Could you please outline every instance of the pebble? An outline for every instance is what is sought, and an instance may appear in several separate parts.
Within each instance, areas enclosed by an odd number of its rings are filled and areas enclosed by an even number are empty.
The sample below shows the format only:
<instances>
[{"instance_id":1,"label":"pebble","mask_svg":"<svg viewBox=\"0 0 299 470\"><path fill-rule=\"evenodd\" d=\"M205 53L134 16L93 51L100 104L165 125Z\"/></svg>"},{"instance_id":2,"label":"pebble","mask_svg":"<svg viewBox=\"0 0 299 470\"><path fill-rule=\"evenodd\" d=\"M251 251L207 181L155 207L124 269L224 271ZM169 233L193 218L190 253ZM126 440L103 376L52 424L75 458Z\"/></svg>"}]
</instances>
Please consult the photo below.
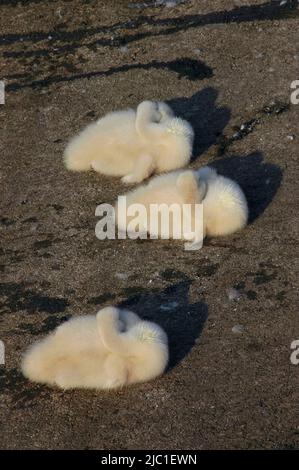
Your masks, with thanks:
<instances>
[{"instance_id":1,"label":"pebble","mask_svg":"<svg viewBox=\"0 0 299 470\"><path fill-rule=\"evenodd\" d=\"M129 50L127 45L122 46L120 47L120 51L124 53L127 53L128 51Z\"/></svg>"},{"instance_id":2,"label":"pebble","mask_svg":"<svg viewBox=\"0 0 299 470\"><path fill-rule=\"evenodd\" d=\"M287 138L287 140L293 141L294 139L294 135L288 135Z\"/></svg>"},{"instance_id":3,"label":"pebble","mask_svg":"<svg viewBox=\"0 0 299 470\"><path fill-rule=\"evenodd\" d=\"M126 280L128 279L128 275L127 273L123 273L119 272L120 273L116 273L115 276L117 278L121 280Z\"/></svg>"},{"instance_id":4,"label":"pebble","mask_svg":"<svg viewBox=\"0 0 299 470\"><path fill-rule=\"evenodd\" d=\"M78 234L78 230L74 228L72 228L68 230L67 235L70 237L74 236Z\"/></svg>"},{"instance_id":5,"label":"pebble","mask_svg":"<svg viewBox=\"0 0 299 470\"><path fill-rule=\"evenodd\" d=\"M235 288L231 288L227 290L227 294L228 298L230 301L239 300L240 296L241 296L240 292L236 289Z\"/></svg>"},{"instance_id":6,"label":"pebble","mask_svg":"<svg viewBox=\"0 0 299 470\"><path fill-rule=\"evenodd\" d=\"M183 2L180 0L168 0L170 1L166 1L165 6L169 8L174 7L180 4L181 3Z\"/></svg>"},{"instance_id":7,"label":"pebble","mask_svg":"<svg viewBox=\"0 0 299 470\"><path fill-rule=\"evenodd\" d=\"M162 7L170 8L175 7L183 3L187 0L150 0L148 1L137 3L131 3L131 1L128 5L129 8L143 9L147 8Z\"/></svg>"},{"instance_id":8,"label":"pebble","mask_svg":"<svg viewBox=\"0 0 299 470\"><path fill-rule=\"evenodd\" d=\"M170 311L176 309L178 306L179 305L178 302L174 301L172 302L170 302L166 304L162 304L160 307L160 310L165 311Z\"/></svg>"},{"instance_id":9,"label":"pebble","mask_svg":"<svg viewBox=\"0 0 299 470\"><path fill-rule=\"evenodd\" d=\"M30 230L32 232L38 231L37 230L39 226L38 223L35 223L31 225Z\"/></svg>"},{"instance_id":10,"label":"pebble","mask_svg":"<svg viewBox=\"0 0 299 470\"><path fill-rule=\"evenodd\" d=\"M244 325L238 324L236 326L235 324L232 328L232 332L234 333L241 334L243 333L245 329Z\"/></svg>"}]
</instances>

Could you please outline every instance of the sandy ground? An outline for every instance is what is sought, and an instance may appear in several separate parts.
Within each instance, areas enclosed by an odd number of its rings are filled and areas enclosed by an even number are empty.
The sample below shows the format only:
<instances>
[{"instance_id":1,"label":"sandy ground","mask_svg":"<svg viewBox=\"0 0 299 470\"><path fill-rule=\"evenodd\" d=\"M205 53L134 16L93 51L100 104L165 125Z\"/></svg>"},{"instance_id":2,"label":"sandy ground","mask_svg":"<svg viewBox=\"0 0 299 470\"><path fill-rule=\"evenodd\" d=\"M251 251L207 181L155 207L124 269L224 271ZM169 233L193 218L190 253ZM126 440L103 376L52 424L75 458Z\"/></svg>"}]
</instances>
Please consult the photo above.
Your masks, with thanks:
<instances>
[{"instance_id":1,"label":"sandy ground","mask_svg":"<svg viewBox=\"0 0 299 470\"><path fill-rule=\"evenodd\" d=\"M7 449L168 449L219 449L296 448L299 443L299 366L290 364L291 342L299 338L296 280L298 189L298 106L290 104L291 82L299 78L298 3L260 0L236 1L228 0L171 2L157 6L155 1L2 0L0 8L0 71L6 85L6 104L0 106L1 193L0 336L6 347L6 364L0 367L0 447ZM111 110L137 105L143 99L167 100L179 114L190 120L196 131L193 168L209 163L240 182L249 200L251 215L247 229L228 238L207 240L200 251L185 252L182 243L163 241L99 241L95 236L95 207L102 202L111 202L126 188L119 181L92 173L72 174L63 169L62 153L68 139L87 123ZM126 305L144 317L160 321L170 336L171 366L164 376L152 382L110 393L91 391L59 391L27 382L20 373L20 358L25 348L74 314L91 313L108 304Z\"/></svg>"}]
</instances>

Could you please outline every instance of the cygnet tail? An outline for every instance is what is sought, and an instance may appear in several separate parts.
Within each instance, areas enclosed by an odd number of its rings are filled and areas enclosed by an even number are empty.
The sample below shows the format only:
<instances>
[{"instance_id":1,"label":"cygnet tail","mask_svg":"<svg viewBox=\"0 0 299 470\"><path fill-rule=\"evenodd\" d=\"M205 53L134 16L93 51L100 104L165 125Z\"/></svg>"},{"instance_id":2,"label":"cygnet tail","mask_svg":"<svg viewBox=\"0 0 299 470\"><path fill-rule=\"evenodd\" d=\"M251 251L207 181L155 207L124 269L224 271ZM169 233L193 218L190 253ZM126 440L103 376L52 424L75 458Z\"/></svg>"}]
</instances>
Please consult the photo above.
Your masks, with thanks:
<instances>
[{"instance_id":1,"label":"cygnet tail","mask_svg":"<svg viewBox=\"0 0 299 470\"><path fill-rule=\"evenodd\" d=\"M25 377L33 381L41 383L53 383L53 379L55 374L55 366L59 360L57 354L53 348L52 338L51 336L46 339L34 344L25 354L22 361L21 366L22 371Z\"/></svg>"},{"instance_id":2,"label":"cygnet tail","mask_svg":"<svg viewBox=\"0 0 299 470\"><path fill-rule=\"evenodd\" d=\"M96 159L101 149L100 148L99 142L97 142L97 138L98 132L97 123L91 124L78 135L73 138L68 144L65 150L64 155L64 163L67 169L73 171L88 171L91 167L91 162Z\"/></svg>"}]
</instances>

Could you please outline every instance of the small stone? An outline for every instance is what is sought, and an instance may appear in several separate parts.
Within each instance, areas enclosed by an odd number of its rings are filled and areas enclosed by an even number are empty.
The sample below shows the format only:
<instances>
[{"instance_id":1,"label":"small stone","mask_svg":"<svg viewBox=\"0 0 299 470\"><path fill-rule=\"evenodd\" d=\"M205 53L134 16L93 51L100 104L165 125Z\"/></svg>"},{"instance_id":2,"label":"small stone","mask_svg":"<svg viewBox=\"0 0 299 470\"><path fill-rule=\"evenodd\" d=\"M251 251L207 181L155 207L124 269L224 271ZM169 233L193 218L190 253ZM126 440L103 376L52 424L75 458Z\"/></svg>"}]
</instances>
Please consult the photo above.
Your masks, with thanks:
<instances>
[{"instance_id":1,"label":"small stone","mask_svg":"<svg viewBox=\"0 0 299 470\"><path fill-rule=\"evenodd\" d=\"M158 273L156 270L156 273L155 271L151 277L151 279L149 279L148 283L150 284L155 281L160 279L159 271Z\"/></svg>"},{"instance_id":2,"label":"small stone","mask_svg":"<svg viewBox=\"0 0 299 470\"><path fill-rule=\"evenodd\" d=\"M236 289L235 288L231 288L227 290L227 295L229 300L232 301L239 300L240 296L241 296L240 292Z\"/></svg>"},{"instance_id":3,"label":"small stone","mask_svg":"<svg viewBox=\"0 0 299 470\"><path fill-rule=\"evenodd\" d=\"M70 228L72 229L69 229L67 234L68 234L69 237L72 237L78 234L78 230L74 228Z\"/></svg>"},{"instance_id":4,"label":"small stone","mask_svg":"<svg viewBox=\"0 0 299 470\"><path fill-rule=\"evenodd\" d=\"M31 225L30 230L32 232L38 231L37 230L39 225L37 224L39 223L35 223Z\"/></svg>"},{"instance_id":5,"label":"small stone","mask_svg":"<svg viewBox=\"0 0 299 470\"><path fill-rule=\"evenodd\" d=\"M243 333L245 329L244 325L239 324L232 326L232 332L237 334L241 334Z\"/></svg>"},{"instance_id":6,"label":"small stone","mask_svg":"<svg viewBox=\"0 0 299 470\"><path fill-rule=\"evenodd\" d=\"M120 51L124 53L127 53L129 49L127 45L122 46L120 47Z\"/></svg>"},{"instance_id":7,"label":"small stone","mask_svg":"<svg viewBox=\"0 0 299 470\"><path fill-rule=\"evenodd\" d=\"M165 5L167 8L171 8L176 6L182 2L179 0L168 0L170 1L166 1Z\"/></svg>"},{"instance_id":8,"label":"small stone","mask_svg":"<svg viewBox=\"0 0 299 470\"><path fill-rule=\"evenodd\" d=\"M53 109L53 106L49 106L45 108L41 108L40 111L41 113L45 114L49 112Z\"/></svg>"},{"instance_id":9,"label":"small stone","mask_svg":"<svg viewBox=\"0 0 299 470\"><path fill-rule=\"evenodd\" d=\"M160 310L165 311L170 311L176 309L178 306L179 305L178 302L174 301L172 302L170 302L166 304L162 304L160 307Z\"/></svg>"},{"instance_id":10,"label":"small stone","mask_svg":"<svg viewBox=\"0 0 299 470\"><path fill-rule=\"evenodd\" d=\"M126 273L118 272L120 273L116 273L115 276L117 278L121 280L127 280L128 278L128 274Z\"/></svg>"},{"instance_id":11,"label":"small stone","mask_svg":"<svg viewBox=\"0 0 299 470\"><path fill-rule=\"evenodd\" d=\"M287 138L287 140L293 141L295 137L293 136L295 135L288 135Z\"/></svg>"}]
</instances>

